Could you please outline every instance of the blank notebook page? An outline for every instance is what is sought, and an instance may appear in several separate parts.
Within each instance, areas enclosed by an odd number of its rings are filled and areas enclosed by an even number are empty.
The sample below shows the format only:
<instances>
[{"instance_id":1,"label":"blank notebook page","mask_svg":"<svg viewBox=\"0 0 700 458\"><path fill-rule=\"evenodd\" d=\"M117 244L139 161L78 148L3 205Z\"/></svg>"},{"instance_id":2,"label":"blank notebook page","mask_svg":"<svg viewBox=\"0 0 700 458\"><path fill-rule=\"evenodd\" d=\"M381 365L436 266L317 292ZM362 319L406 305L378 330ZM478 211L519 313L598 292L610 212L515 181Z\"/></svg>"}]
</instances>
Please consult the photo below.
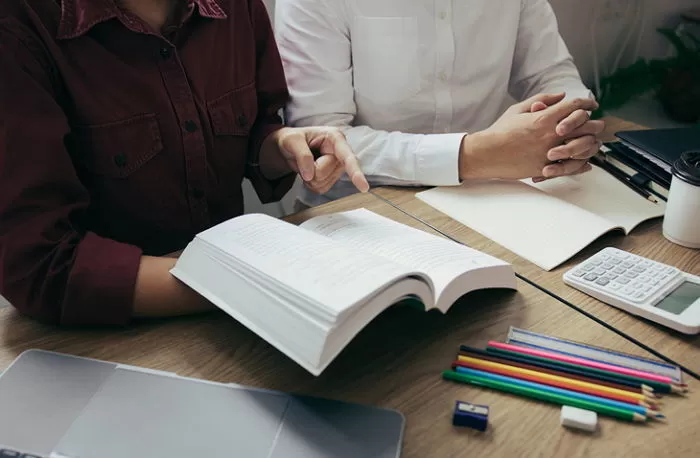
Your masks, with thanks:
<instances>
[{"instance_id":1,"label":"blank notebook page","mask_svg":"<svg viewBox=\"0 0 700 458\"><path fill-rule=\"evenodd\" d=\"M655 217L662 216L665 210L665 205L662 201L656 204L645 199L605 171L594 165L591 171L582 175L545 181L540 183L533 183L529 180L523 180L524 183L543 191L550 195L592 212L608 220L616 226L622 226L627 234L642 222Z\"/></svg>"},{"instance_id":2,"label":"blank notebook page","mask_svg":"<svg viewBox=\"0 0 700 458\"><path fill-rule=\"evenodd\" d=\"M416 194L419 199L531 262L546 270L551 270L567 260L604 233L619 226L629 230L644 220L663 215L664 206L647 201L606 172L594 166L592 171L579 176L558 178L537 184L523 181L506 181L496 180L466 183L461 186L436 188Z\"/></svg>"}]
</instances>

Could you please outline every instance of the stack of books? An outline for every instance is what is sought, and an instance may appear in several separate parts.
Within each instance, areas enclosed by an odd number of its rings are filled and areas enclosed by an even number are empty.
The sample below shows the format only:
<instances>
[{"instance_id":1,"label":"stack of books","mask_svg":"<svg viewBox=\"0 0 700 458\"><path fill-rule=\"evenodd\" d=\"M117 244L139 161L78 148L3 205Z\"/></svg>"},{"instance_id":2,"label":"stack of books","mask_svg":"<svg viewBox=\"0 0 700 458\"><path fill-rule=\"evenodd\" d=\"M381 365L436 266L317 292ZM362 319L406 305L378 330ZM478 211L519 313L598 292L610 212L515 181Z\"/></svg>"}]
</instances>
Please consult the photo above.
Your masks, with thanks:
<instances>
[{"instance_id":1,"label":"stack of books","mask_svg":"<svg viewBox=\"0 0 700 458\"><path fill-rule=\"evenodd\" d=\"M671 172L673 163L683 152L691 150L700 150L700 126L694 127L626 131L618 132L615 136L621 141L605 143L602 147L600 158L609 172L627 183L640 194L652 200L658 199L666 200L668 195L672 176Z\"/></svg>"}]
</instances>

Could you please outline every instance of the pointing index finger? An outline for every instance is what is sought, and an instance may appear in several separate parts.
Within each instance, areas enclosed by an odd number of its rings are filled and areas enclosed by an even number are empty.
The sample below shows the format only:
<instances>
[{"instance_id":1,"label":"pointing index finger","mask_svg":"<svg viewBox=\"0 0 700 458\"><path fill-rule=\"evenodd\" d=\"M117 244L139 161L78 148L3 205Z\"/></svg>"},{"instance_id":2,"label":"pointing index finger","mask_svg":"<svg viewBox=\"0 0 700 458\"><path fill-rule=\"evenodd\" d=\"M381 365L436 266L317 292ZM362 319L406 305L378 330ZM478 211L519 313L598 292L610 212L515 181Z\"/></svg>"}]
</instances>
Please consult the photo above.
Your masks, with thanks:
<instances>
[{"instance_id":1,"label":"pointing index finger","mask_svg":"<svg viewBox=\"0 0 700 458\"><path fill-rule=\"evenodd\" d=\"M367 192L369 189L369 184L361 169L356 157L352 151L343 134L338 133L337 135L332 135L333 148L334 154L341 163L344 164L345 170L348 176L351 180L354 186L361 192Z\"/></svg>"}]
</instances>

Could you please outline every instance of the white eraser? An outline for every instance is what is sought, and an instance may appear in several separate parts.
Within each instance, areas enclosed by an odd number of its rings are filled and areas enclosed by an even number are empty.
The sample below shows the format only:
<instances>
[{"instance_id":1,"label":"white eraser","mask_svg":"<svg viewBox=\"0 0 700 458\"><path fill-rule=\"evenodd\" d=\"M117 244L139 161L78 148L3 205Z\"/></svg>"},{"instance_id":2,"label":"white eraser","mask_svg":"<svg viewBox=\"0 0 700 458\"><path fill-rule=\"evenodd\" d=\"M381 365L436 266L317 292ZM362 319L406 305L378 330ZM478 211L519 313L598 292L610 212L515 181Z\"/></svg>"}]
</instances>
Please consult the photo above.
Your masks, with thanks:
<instances>
[{"instance_id":1,"label":"white eraser","mask_svg":"<svg viewBox=\"0 0 700 458\"><path fill-rule=\"evenodd\" d=\"M597 413L595 412L582 409L570 406L562 406L560 422L562 426L564 426L578 429L591 432L595 431L597 426Z\"/></svg>"}]
</instances>

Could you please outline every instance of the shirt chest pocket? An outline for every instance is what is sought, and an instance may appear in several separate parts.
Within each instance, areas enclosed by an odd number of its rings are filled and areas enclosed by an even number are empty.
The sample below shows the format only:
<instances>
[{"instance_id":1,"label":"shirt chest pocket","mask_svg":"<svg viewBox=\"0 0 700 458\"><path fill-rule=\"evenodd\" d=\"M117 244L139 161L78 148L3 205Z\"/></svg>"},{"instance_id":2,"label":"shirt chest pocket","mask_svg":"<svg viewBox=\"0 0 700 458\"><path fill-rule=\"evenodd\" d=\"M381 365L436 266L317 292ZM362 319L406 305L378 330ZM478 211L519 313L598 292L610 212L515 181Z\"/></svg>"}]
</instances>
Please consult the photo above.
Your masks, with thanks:
<instances>
[{"instance_id":1,"label":"shirt chest pocket","mask_svg":"<svg viewBox=\"0 0 700 458\"><path fill-rule=\"evenodd\" d=\"M254 82L228 92L208 102L207 107L211 122L214 134L218 136L231 136L246 137L250 134L257 117L257 94Z\"/></svg>"},{"instance_id":2,"label":"shirt chest pocket","mask_svg":"<svg viewBox=\"0 0 700 458\"><path fill-rule=\"evenodd\" d=\"M367 17L359 16L354 19L352 30L352 54L354 87L357 94L380 104L387 104L400 102L418 93L421 89L420 72L420 63L418 57L418 23L416 17Z\"/></svg>"},{"instance_id":3,"label":"shirt chest pocket","mask_svg":"<svg viewBox=\"0 0 700 458\"><path fill-rule=\"evenodd\" d=\"M127 178L164 149L157 119L155 114L145 114L124 120L111 123L98 125L78 126L73 129L71 142L77 151L78 167L83 168L91 174L105 177L122 179Z\"/></svg>"}]
</instances>

